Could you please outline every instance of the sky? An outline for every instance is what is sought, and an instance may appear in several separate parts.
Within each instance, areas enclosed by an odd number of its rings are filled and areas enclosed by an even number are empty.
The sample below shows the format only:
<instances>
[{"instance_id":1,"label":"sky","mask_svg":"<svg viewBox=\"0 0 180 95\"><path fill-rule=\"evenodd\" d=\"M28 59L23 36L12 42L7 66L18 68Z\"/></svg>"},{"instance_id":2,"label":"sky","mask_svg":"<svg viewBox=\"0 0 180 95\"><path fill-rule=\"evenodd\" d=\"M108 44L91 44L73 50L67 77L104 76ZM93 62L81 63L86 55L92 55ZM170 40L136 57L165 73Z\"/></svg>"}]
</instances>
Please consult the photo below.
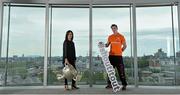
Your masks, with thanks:
<instances>
[{"instance_id":1,"label":"sky","mask_svg":"<svg viewBox=\"0 0 180 95\"><path fill-rule=\"evenodd\" d=\"M44 50L45 28L45 8L39 8L17 7L11 7L10 24L10 31L9 52L9 56L17 55L20 56L24 55L27 56L33 56L37 55L42 56L44 55ZM144 7L142 8L137 8L137 40L137 50L138 56L149 55L153 55L161 47L169 56L173 55L172 30L171 7ZM76 56L87 56L89 53L89 9L77 8L53 8L52 15L52 47L51 51L53 56L62 56L62 47L65 36L66 30L72 30L74 33L74 41L76 49ZM92 34L93 42L93 46L92 50L93 56L99 55L97 44L100 41L107 42L108 35L112 34L111 27L110 29L111 24L117 24L120 33L124 35L126 39L128 47L124 53L125 56L131 56L131 52L130 31L130 15L129 8L94 8L92 13L93 17L93 30ZM6 6L4 9L3 38L3 47L2 56L6 56L7 41L8 9ZM176 51L179 51L177 23L177 10L174 6L174 14L175 36L175 41Z\"/></svg>"}]
</instances>

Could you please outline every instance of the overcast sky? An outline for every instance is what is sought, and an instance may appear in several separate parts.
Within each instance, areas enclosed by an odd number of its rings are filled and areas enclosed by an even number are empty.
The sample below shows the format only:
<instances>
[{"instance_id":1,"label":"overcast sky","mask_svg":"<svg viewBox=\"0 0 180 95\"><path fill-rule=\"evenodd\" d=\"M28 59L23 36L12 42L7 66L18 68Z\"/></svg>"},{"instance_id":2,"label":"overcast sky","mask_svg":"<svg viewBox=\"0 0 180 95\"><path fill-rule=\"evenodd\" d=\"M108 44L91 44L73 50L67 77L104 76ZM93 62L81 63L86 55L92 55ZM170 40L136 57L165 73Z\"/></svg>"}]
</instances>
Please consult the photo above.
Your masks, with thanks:
<instances>
[{"instance_id":1,"label":"overcast sky","mask_svg":"<svg viewBox=\"0 0 180 95\"><path fill-rule=\"evenodd\" d=\"M11 10L10 33L9 56L15 55L22 56L23 53L26 56L39 55L44 56L44 51L45 17L45 9L41 8L34 8L12 7ZM146 7L142 8L137 8L137 38L138 56L147 55L153 55L160 47L169 55L173 55L172 44L172 26L171 11L171 7ZM89 51L89 9L75 8L56 8L53 9L52 24L52 56L62 56L62 46L65 36L66 30L72 30L74 33L74 40L76 48L77 56L84 56L88 55ZM127 43L128 47L124 54L124 55L129 56L131 55L130 32L130 13L128 8L94 8L93 11L93 55L96 56L99 54L97 44L97 42L101 41L106 42L108 37L112 33L110 28L111 24L117 24L119 28L119 32L125 36ZM6 53L7 33L7 20L8 12L6 7L4 12L3 47L3 57ZM178 45L177 22L177 11L175 6L174 9L174 13L175 33L176 51L178 51Z\"/></svg>"}]
</instances>

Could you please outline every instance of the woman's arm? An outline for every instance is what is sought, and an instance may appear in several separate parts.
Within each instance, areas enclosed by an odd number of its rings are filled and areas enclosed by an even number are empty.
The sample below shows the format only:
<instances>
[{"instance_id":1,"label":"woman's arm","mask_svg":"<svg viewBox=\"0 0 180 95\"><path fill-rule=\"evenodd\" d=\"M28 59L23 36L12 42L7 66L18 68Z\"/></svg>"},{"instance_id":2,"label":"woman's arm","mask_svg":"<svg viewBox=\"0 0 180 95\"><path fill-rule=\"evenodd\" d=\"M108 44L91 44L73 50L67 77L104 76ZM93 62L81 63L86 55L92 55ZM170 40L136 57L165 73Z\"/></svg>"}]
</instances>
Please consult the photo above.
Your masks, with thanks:
<instances>
[{"instance_id":1,"label":"woman's arm","mask_svg":"<svg viewBox=\"0 0 180 95\"><path fill-rule=\"evenodd\" d=\"M75 62L76 60L76 52L75 43L74 45L74 49L75 57ZM74 43L74 42L73 41L73 43Z\"/></svg>"},{"instance_id":2,"label":"woman's arm","mask_svg":"<svg viewBox=\"0 0 180 95\"><path fill-rule=\"evenodd\" d=\"M65 64L69 64L69 62L67 58L67 42L65 40L63 47L64 56L65 60Z\"/></svg>"}]
</instances>

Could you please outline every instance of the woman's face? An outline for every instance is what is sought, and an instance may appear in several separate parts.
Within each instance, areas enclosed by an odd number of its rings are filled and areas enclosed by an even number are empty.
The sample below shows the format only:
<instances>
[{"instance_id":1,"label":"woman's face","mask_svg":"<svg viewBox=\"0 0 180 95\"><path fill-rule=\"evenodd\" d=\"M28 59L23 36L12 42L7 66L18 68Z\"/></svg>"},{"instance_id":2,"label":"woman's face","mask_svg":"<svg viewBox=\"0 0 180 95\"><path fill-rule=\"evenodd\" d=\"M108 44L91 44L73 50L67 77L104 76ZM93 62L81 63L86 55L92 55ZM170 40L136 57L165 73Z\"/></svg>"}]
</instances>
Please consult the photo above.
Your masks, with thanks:
<instances>
[{"instance_id":1,"label":"woman's face","mask_svg":"<svg viewBox=\"0 0 180 95\"><path fill-rule=\"evenodd\" d=\"M72 36L73 36L71 32L69 33L68 34L68 40L71 41L72 40Z\"/></svg>"}]
</instances>

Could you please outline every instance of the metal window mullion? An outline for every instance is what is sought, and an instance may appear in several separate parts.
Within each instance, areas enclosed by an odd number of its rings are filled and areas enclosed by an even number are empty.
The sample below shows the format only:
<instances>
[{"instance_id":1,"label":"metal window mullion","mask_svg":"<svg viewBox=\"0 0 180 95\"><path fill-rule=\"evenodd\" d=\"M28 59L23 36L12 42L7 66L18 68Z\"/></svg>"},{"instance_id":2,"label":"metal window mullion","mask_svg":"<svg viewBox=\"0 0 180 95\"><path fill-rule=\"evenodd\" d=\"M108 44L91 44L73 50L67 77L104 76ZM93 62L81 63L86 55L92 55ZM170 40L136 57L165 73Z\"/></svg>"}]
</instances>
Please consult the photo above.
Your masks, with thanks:
<instances>
[{"instance_id":1,"label":"metal window mullion","mask_svg":"<svg viewBox=\"0 0 180 95\"><path fill-rule=\"evenodd\" d=\"M171 18L172 24L171 22L172 26L172 28L171 26L172 30L173 44L173 54L174 58L173 56L174 66L174 73L175 71L174 78L174 85L176 85L176 57L175 59L176 55L175 51L176 53L175 48L175 42L174 38L175 40L174 31L174 18L173 5L171 7Z\"/></svg>"},{"instance_id":2,"label":"metal window mullion","mask_svg":"<svg viewBox=\"0 0 180 95\"><path fill-rule=\"evenodd\" d=\"M133 50L134 64L134 71L135 83L135 87L138 87L138 70L137 57L137 39L136 26L136 5L134 2L132 5L132 16L133 30Z\"/></svg>"},{"instance_id":3,"label":"metal window mullion","mask_svg":"<svg viewBox=\"0 0 180 95\"><path fill-rule=\"evenodd\" d=\"M93 84L92 83L92 0L91 1L89 4L89 64L90 74L89 78L90 84L89 85L91 88Z\"/></svg>"},{"instance_id":4,"label":"metal window mullion","mask_svg":"<svg viewBox=\"0 0 180 95\"><path fill-rule=\"evenodd\" d=\"M10 17L11 13L10 15L11 11L11 5L10 7L9 5L8 14L8 28L7 33L8 31L7 36L7 45L6 54L6 58L5 71L5 77L4 84L6 87L7 83L7 77L8 69L8 65L9 51L9 43L10 29ZM10 3L8 4L10 5Z\"/></svg>"},{"instance_id":5,"label":"metal window mullion","mask_svg":"<svg viewBox=\"0 0 180 95\"><path fill-rule=\"evenodd\" d=\"M4 2L0 1L0 60L1 60L2 46L2 39L3 35L2 37L3 33L3 3Z\"/></svg>"},{"instance_id":6,"label":"metal window mullion","mask_svg":"<svg viewBox=\"0 0 180 95\"><path fill-rule=\"evenodd\" d=\"M178 28L179 40L179 51L180 49L180 1L177 6L178 16Z\"/></svg>"},{"instance_id":7,"label":"metal window mullion","mask_svg":"<svg viewBox=\"0 0 180 95\"><path fill-rule=\"evenodd\" d=\"M50 68L48 69L51 70L51 66L52 62L51 63L52 57L52 4L50 7L50 13L49 11L50 15L49 19L50 17L49 22L50 20L49 24L50 22L49 29L49 33L50 31L49 38L49 45L48 48L49 46L48 53L49 53L48 58L48 64L50 64L46 67ZM47 76L49 76L47 78L47 84L49 79L48 78L49 77L53 77L51 76L52 74L50 71ZM47 71L48 71L48 70L47 70Z\"/></svg>"},{"instance_id":8,"label":"metal window mullion","mask_svg":"<svg viewBox=\"0 0 180 95\"><path fill-rule=\"evenodd\" d=\"M133 28L132 25L132 4L130 4L129 13L130 11L130 41L131 55L131 69L132 75L130 76L134 77L134 73L132 72L134 72L133 65L133 47L131 46L133 46L132 33L133 32L132 29Z\"/></svg>"},{"instance_id":9,"label":"metal window mullion","mask_svg":"<svg viewBox=\"0 0 180 95\"><path fill-rule=\"evenodd\" d=\"M1 59L2 47L2 42L3 28L3 10L4 12L3 8L4 10L3 5L3 3L4 2L0 1L0 57Z\"/></svg>"},{"instance_id":10,"label":"metal window mullion","mask_svg":"<svg viewBox=\"0 0 180 95\"><path fill-rule=\"evenodd\" d=\"M44 60L44 73L43 86L47 86L47 71L48 57L48 45L49 41L48 43L49 37L49 5L48 0L47 0L46 4L46 8L45 21L45 48L44 46L45 50L44 53L45 51Z\"/></svg>"}]
</instances>

